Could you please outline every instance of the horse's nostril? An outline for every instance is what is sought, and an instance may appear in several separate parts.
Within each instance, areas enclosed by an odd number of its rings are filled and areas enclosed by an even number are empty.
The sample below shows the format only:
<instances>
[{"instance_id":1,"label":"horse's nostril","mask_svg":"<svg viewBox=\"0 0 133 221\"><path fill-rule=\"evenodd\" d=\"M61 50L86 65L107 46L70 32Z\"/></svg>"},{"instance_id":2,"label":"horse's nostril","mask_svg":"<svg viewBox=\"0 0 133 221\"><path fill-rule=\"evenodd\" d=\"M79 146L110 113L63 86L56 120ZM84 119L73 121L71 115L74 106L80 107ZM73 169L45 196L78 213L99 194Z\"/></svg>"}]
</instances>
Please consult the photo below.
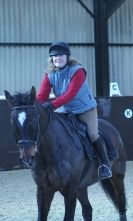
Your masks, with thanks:
<instances>
[{"instance_id":1,"label":"horse's nostril","mask_svg":"<svg viewBox=\"0 0 133 221\"><path fill-rule=\"evenodd\" d=\"M20 164L22 164L22 159L20 157Z\"/></svg>"},{"instance_id":2,"label":"horse's nostril","mask_svg":"<svg viewBox=\"0 0 133 221\"><path fill-rule=\"evenodd\" d=\"M29 161L29 165L32 166L34 161L34 158L36 157L32 156Z\"/></svg>"},{"instance_id":3,"label":"horse's nostril","mask_svg":"<svg viewBox=\"0 0 133 221\"><path fill-rule=\"evenodd\" d=\"M27 168L27 166L28 166L26 161L24 161L21 157L20 160L20 164L22 168Z\"/></svg>"}]
</instances>

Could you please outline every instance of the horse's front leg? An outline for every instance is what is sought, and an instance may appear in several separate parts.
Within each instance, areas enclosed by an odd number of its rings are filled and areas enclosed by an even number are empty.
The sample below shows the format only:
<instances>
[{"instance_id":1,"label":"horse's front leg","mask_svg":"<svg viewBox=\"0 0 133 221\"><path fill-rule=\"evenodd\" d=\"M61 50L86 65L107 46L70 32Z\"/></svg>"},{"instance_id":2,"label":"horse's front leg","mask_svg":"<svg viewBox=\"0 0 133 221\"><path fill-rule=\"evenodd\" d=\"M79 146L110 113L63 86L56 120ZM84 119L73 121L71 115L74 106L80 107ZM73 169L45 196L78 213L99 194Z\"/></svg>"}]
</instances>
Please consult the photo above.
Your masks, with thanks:
<instances>
[{"instance_id":1,"label":"horse's front leg","mask_svg":"<svg viewBox=\"0 0 133 221\"><path fill-rule=\"evenodd\" d=\"M47 221L48 214L50 209L50 206L54 196L54 192L46 190L44 192L44 189L39 187L37 187L37 197L38 213L38 217L37 221Z\"/></svg>"},{"instance_id":2,"label":"horse's front leg","mask_svg":"<svg viewBox=\"0 0 133 221\"><path fill-rule=\"evenodd\" d=\"M71 187L69 188L68 186L63 193L64 197L65 208L65 212L64 221L74 221L74 217L76 205L76 198L77 200L76 194L74 190L74 186L73 188Z\"/></svg>"}]
</instances>

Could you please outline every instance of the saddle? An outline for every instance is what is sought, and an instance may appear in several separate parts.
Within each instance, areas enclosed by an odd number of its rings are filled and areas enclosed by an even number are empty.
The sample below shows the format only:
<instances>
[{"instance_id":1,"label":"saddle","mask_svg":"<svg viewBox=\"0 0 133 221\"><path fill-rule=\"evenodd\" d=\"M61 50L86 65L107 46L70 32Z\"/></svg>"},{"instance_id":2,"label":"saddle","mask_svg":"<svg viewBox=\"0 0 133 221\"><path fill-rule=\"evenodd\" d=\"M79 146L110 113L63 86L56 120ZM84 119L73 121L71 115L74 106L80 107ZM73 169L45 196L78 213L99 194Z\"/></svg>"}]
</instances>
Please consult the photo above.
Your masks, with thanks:
<instances>
[{"instance_id":1,"label":"saddle","mask_svg":"<svg viewBox=\"0 0 133 221\"><path fill-rule=\"evenodd\" d=\"M85 152L86 154L89 158L91 160L95 158L96 158L96 154L92 144L90 140L89 136L87 132L87 124L79 119L76 115L72 114L73 113L65 114L53 112L56 113L56 117L62 122L65 127L67 127L67 130L69 130L70 125L73 126L74 129L80 138L81 141L85 149ZM102 136L105 143L107 149L107 153L110 161L115 160L113 159L118 158L118 153L114 146L113 145L110 139L107 135L105 136L100 127L99 129L99 135Z\"/></svg>"}]
</instances>

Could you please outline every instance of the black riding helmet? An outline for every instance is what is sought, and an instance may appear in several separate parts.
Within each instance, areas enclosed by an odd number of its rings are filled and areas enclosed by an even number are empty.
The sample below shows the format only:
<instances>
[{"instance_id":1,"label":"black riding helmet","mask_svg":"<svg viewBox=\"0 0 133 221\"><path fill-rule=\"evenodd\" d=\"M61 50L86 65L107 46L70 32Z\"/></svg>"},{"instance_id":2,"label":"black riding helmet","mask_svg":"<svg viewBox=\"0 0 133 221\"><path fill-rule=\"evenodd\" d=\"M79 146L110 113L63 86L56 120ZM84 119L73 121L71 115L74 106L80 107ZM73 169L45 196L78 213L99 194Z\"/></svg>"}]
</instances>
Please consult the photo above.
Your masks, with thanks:
<instances>
[{"instance_id":1,"label":"black riding helmet","mask_svg":"<svg viewBox=\"0 0 133 221\"><path fill-rule=\"evenodd\" d=\"M71 52L70 54L70 48L68 44L64 42L56 42L52 44L49 49L49 56L52 57L50 56L62 55L66 54L66 55L70 56Z\"/></svg>"}]
</instances>

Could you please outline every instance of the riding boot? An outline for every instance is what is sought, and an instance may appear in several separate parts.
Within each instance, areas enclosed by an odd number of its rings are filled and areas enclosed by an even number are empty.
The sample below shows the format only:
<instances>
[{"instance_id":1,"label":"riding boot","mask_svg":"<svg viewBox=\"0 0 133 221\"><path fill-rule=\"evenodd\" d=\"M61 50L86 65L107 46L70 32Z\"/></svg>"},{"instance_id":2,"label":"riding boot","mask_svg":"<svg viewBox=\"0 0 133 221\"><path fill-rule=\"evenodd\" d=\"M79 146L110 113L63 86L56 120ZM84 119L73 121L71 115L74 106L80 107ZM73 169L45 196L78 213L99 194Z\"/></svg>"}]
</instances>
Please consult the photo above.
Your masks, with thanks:
<instances>
[{"instance_id":1,"label":"riding boot","mask_svg":"<svg viewBox=\"0 0 133 221\"><path fill-rule=\"evenodd\" d=\"M108 178L112 176L112 173L109 160L107 153L105 144L103 139L100 135L99 138L93 143L94 145L94 149L95 147L96 153L97 153L99 158L101 158L98 160L102 163L101 164L98 169L98 174L100 178L100 179L104 179Z\"/></svg>"}]
</instances>

